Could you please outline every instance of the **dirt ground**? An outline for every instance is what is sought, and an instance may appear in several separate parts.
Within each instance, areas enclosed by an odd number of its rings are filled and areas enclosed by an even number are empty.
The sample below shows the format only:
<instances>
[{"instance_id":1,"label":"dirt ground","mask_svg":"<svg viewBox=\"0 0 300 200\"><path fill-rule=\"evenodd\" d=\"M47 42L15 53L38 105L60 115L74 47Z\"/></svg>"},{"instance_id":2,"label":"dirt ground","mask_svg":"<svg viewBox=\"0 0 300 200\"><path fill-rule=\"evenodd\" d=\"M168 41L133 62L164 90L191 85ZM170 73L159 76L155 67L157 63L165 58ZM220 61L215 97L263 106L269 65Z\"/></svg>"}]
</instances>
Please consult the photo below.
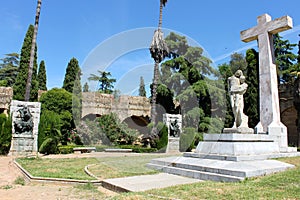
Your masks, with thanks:
<instances>
[{"instance_id":1,"label":"dirt ground","mask_svg":"<svg viewBox=\"0 0 300 200\"><path fill-rule=\"evenodd\" d=\"M83 186L63 184L43 183L31 183L26 180L25 185L16 184L15 181L19 176L23 177L19 170L14 166L12 157L0 157L0 199L3 200L63 200L92 199L107 199L118 194L101 187L99 187L93 190L89 188L87 189ZM72 155L73 158L77 155Z\"/></svg>"}]
</instances>

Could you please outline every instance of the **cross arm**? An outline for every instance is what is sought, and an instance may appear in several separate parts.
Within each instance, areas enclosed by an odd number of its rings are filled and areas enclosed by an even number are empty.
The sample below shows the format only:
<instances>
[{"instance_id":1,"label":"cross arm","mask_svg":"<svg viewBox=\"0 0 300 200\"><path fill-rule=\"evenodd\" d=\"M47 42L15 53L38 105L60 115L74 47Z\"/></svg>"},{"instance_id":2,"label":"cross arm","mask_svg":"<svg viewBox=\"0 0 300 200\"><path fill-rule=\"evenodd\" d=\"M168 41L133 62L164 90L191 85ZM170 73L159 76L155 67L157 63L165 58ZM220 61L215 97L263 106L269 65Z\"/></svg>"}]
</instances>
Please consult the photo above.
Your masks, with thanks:
<instances>
[{"instance_id":1,"label":"cross arm","mask_svg":"<svg viewBox=\"0 0 300 200\"><path fill-rule=\"evenodd\" d=\"M292 28L293 26L292 18L288 16L286 16L276 19L273 21L270 20L272 19L268 16L270 15L263 15L258 18L258 25L252 28L240 32L241 40L244 42L249 42L255 40L257 40L258 36L259 35L265 32L267 32L271 34L275 34Z\"/></svg>"}]
</instances>

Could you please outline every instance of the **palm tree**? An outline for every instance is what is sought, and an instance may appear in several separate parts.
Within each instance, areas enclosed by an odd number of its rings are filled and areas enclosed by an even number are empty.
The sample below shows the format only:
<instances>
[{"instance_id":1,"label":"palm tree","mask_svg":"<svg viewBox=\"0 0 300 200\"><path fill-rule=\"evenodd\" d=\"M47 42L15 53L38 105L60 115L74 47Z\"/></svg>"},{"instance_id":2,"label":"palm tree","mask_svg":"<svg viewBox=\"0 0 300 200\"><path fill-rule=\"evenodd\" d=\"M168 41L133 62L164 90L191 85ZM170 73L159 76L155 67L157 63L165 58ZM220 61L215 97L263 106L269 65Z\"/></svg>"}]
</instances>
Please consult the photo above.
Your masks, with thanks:
<instances>
[{"instance_id":1,"label":"palm tree","mask_svg":"<svg viewBox=\"0 0 300 200\"><path fill-rule=\"evenodd\" d=\"M97 72L101 75L100 76L93 74L88 78L88 80L97 81L98 81L99 85L99 92L103 93L112 94L113 90L113 83L116 82L116 79L110 78L111 74L112 73L108 72L98 70Z\"/></svg>"},{"instance_id":2,"label":"palm tree","mask_svg":"<svg viewBox=\"0 0 300 200\"><path fill-rule=\"evenodd\" d=\"M40 0L38 0L37 4L35 20L34 32L33 36L31 49L30 56L30 60L28 70L28 76L26 84L25 99L25 101L29 101L30 97L30 91L32 78L34 57L36 44L36 40L38 29L39 20L41 5L42 1Z\"/></svg>"},{"instance_id":3,"label":"palm tree","mask_svg":"<svg viewBox=\"0 0 300 200\"><path fill-rule=\"evenodd\" d=\"M156 118L157 114L156 109L156 104L157 90L159 75L159 64L169 53L169 51L166 43L164 40L163 36L163 32L161 31L162 23L162 12L163 8L167 2L167 0L160 0L160 4L159 19L158 28L154 33L154 34L150 48L150 51L151 55L155 62L154 69L154 74L152 86L151 110L151 120L154 124L151 134L153 136L157 135L156 122L157 124Z\"/></svg>"}]
</instances>

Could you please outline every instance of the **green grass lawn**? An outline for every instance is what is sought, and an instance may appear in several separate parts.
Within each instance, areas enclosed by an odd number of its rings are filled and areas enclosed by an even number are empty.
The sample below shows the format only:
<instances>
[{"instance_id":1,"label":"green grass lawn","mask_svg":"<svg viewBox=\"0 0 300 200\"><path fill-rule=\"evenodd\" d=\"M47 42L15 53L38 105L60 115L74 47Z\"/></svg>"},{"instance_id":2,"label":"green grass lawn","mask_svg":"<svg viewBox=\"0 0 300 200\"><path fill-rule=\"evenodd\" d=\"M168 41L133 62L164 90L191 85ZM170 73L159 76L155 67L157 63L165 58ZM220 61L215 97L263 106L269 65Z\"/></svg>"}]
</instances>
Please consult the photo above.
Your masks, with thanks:
<instances>
[{"instance_id":1,"label":"green grass lawn","mask_svg":"<svg viewBox=\"0 0 300 200\"><path fill-rule=\"evenodd\" d=\"M231 183L204 181L199 183L177 186L161 189L151 190L146 192L136 193L128 193L117 195L112 199L138 199L142 200L155 199L204 199L300 199L300 157L284 158L278 160L293 164L297 167L287 171L257 178L251 178L241 182ZM152 159L163 155L147 155L145 156L132 156L116 157L94 158L50 159L32 159L24 158L18 159L19 163L34 176L47 177L67 178L78 179L92 180L92 178L85 174L83 170L86 165L96 164L90 168L90 171L99 177L105 179L105 178L120 177L144 174L151 174L156 172L148 169L144 166ZM100 200L103 196L99 196Z\"/></svg>"},{"instance_id":2,"label":"green grass lawn","mask_svg":"<svg viewBox=\"0 0 300 200\"><path fill-rule=\"evenodd\" d=\"M74 158L54 159L29 158L20 158L16 161L33 176L39 177L58 178L74 179L83 180L93 180L95 179L87 175L84 171L84 167L87 165L91 164L95 164L99 161L98 160L94 158Z\"/></svg>"},{"instance_id":3,"label":"green grass lawn","mask_svg":"<svg viewBox=\"0 0 300 200\"><path fill-rule=\"evenodd\" d=\"M159 172L149 169L145 166L151 159L161 157L167 155L142 155L140 156L130 156L114 157L92 158L59 158L55 159L45 158L21 158L17 159L17 162L32 175L38 177L65 178L70 179L89 180L93 180L95 179L87 175L84 171L84 166L91 165L88 170L101 179L113 178L149 174L154 174Z\"/></svg>"}]
</instances>

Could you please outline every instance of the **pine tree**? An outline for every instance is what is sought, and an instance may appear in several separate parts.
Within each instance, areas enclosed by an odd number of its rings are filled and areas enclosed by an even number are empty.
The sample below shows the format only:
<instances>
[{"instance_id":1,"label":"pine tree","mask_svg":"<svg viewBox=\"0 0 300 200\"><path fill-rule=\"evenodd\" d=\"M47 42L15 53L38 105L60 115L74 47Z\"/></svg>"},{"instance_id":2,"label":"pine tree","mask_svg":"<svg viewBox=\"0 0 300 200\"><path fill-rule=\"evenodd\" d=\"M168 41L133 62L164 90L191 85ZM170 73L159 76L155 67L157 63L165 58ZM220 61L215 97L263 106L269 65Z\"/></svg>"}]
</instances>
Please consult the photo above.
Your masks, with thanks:
<instances>
[{"instance_id":1,"label":"pine tree","mask_svg":"<svg viewBox=\"0 0 300 200\"><path fill-rule=\"evenodd\" d=\"M258 53L253 49L248 49L246 53L247 68L246 81L247 85L248 83L248 87L246 92L244 95L244 103L245 101L244 111L247 116L249 116L249 120L248 123L249 127L254 128L257 124L259 121L259 81L258 83L259 75L259 70Z\"/></svg>"},{"instance_id":2,"label":"pine tree","mask_svg":"<svg viewBox=\"0 0 300 200\"><path fill-rule=\"evenodd\" d=\"M6 57L2 59L0 59L2 62L0 65L0 86L7 87L11 87L14 85L16 78L18 74L19 66L19 54L17 53L12 53L8 54L5 54Z\"/></svg>"},{"instance_id":3,"label":"pine tree","mask_svg":"<svg viewBox=\"0 0 300 200\"><path fill-rule=\"evenodd\" d=\"M43 59L40 63L38 73L38 80L39 90L47 91L47 87L46 84L47 80L46 76L46 72L45 63Z\"/></svg>"},{"instance_id":4,"label":"pine tree","mask_svg":"<svg viewBox=\"0 0 300 200\"><path fill-rule=\"evenodd\" d=\"M295 60L296 62L297 57L292 51L296 44L292 44L287 40L283 40L281 36L279 34L275 34L273 38L274 48L274 53L276 61L277 70L279 79L278 83L283 82L291 82L291 77L290 70L294 65Z\"/></svg>"},{"instance_id":5,"label":"pine tree","mask_svg":"<svg viewBox=\"0 0 300 200\"><path fill-rule=\"evenodd\" d=\"M112 94L113 92L113 87L114 89L113 83L116 82L116 79L112 78L108 78L112 75L110 74L112 73L103 71L98 70L98 72L100 75L100 76L93 74L88 78L88 80L97 81L99 83L99 87L98 91L101 93Z\"/></svg>"},{"instance_id":6,"label":"pine tree","mask_svg":"<svg viewBox=\"0 0 300 200\"><path fill-rule=\"evenodd\" d=\"M139 97L140 96L146 97L146 93L144 81L143 77L141 75L140 80L139 93Z\"/></svg>"},{"instance_id":7,"label":"pine tree","mask_svg":"<svg viewBox=\"0 0 300 200\"><path fill-rule=\"evenodd\" d=\"M72 58L69 62L67 67L65 76L62 88L71 93L73 93L74 83L79 73L80 69L78 62L76 58Z\"/></svg>"},{"instance_id":8,"label":"pine tree","mask_svg":"<svg viewBox=\"0 0 300 200\"><path fill-rule=\"evenodd\" d=\"M32 40L34 30L34 26L30 25L28 29L22 46L20 58L20 63L19 72L14 85L13 87L14 93L14 97L12 97L16 100L24 100L25 98L25 94L26 84L28 76L28 68L30 59L30 55ZM33 68L30 97L30 101L35 101L37 100L38 92L37 71L37 46L35 49L35 56Z\"/></svg>"}]
</instances>

